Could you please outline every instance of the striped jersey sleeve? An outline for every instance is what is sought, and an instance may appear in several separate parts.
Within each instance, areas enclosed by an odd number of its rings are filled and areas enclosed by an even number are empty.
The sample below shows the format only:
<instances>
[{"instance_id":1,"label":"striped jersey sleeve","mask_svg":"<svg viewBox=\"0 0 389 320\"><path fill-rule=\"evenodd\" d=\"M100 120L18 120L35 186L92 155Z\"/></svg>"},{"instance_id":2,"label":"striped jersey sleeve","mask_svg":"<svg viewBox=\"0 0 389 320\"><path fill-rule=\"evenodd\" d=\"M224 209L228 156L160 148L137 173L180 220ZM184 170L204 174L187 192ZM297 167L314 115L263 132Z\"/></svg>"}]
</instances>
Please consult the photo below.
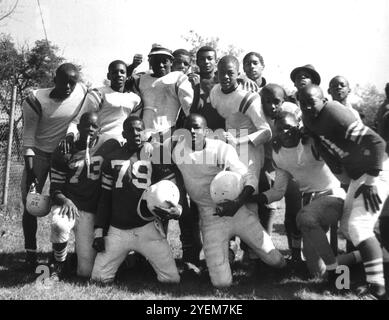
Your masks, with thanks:
<instances>
[{"instance_id":1,"label":"striped jersey sleeve","mask_svg":"<svg viewBox=\"0 0 389 320\"><path fill-rule=\"evenodd\" d=\"M239 111L249 117L253 123L257 130L257 131L250 134L248 136L250 140L254 145L258 145L263 144L271 140L271 129L268 123L264 114L261 102L260 96L256 93L248 92L245 96L241 102L239 107Z\"/></svg>"},{"instance_id":2,"label":"striped jersey sleeve","mask_svg":"<svg viewBox=\"0 0 389 320\"><path fill-rule=\"evenodd\" d=\"M23 116L24 120L23 135L23 143L25 149L29 149L35 147L35 139L37 127L42 114L42 107L39 101L36 97L35 92L37 91L32 91L28 96L23 103Z\"/></svg>"},{"instance_id":3,"label":"striped jersey sleeve","mask_svg":"<svg viewBox=\"0 0 389 320\"><path fill-rule=\"evenodd\" d=\"M178 79L176 85L177 95L180 102L180 105L182 109L186 116L188 116L190 111L191 106L193 101L194 93L192 86L188 79L188 77L184 74L182 74Z\"/></svg>"}]
</instances>

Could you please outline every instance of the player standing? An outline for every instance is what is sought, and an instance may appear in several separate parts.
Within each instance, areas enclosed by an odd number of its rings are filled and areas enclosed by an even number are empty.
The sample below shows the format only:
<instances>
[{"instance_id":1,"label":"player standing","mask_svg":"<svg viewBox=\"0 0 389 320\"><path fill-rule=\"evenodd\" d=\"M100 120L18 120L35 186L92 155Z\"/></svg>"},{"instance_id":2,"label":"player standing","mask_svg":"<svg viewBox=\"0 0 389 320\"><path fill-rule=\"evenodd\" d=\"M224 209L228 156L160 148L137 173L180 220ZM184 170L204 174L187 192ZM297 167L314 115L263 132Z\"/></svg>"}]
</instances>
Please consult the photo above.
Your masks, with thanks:
<instances>
[{"instance_id":1,"label":"player standing","mask_svg":"<svg viewBox=\"0 0 389 320\"><path fill-rule=\"evenodd\" d=\"M22 200L25 205L27 193L30 187L33 182L37 183L37 191L41 193L45 183L50 169L51 156L61 139L65 137L67 128L72 119L76 117L80 109L86 93L86 89L83 85L79 84L79 72L73 64L65 63L57 68L54 80L54 88L41 89L35 90L28 96L23 104L24 130L23 135L25 166L21 183ZM36 242L37 222L37 218L31 215L24 208L23 217L23 232L25 241L26 259L27 267L35 272L35 267L37 263L37 246Z\"/></svg>"}]
</instances>

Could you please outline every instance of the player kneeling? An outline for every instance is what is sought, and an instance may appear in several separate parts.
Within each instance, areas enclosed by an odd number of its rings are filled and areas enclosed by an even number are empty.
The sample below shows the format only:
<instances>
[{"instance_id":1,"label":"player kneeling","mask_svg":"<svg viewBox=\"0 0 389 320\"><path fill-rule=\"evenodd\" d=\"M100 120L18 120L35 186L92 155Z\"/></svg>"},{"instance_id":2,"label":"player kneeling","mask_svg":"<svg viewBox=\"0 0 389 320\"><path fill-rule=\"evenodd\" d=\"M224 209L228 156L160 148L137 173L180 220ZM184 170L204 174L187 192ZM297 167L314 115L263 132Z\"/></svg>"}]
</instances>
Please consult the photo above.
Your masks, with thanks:
<instances>
[{"instance_id":1,"label":"player kneeling","mask_svg":"<svg viewBox=\"0 0 389 320\"><path fill-rule=\"evenodd\" d=\"M228 256L229 240L235 236L239 236L265 263L278 268L285 266L285 261L282 255L275 247L270 237L264 230L259 221L256 203L246 203L249 198L255 190L258 184L256 176L241 162L235 149L221 140L216 140L205 138L207 122L201 115L191 114L185 122L185 127L188 131L188 135L176 145L173 151L173 159L183 176L185 185L189 195L197 204L200 215L200 226L202 235L205 258L212 284L216 287L229 287L233 281ZM225 170L232 171L227 174Z\"/></svg>"},{"instance_id":2,"label":"player kneeling","mask_svg":"<svg viewBox=\"0 0 389 320\"><path fill-rule=\"evenodd\" d=\"M50 193L53 203L51 210L52 214L51 233L50 239L52 243L54 259L52 278L57 279L61 277L67 255L67 245L71 231L74 229L77 258L77 275L84 277L90 277L96 253L92 248L94 224L94 220L101 187L100 178L100 171L104 154L109 153L114 149L120 147L119 143L115 140L110 140L102 144L99 142L97 121L98 117L96 113L92 112L83 114L78 125L79 137L68 154L62 154L60 147L54 152L52 160Z\"/></svg>"},{"instance_id":3,"label":"player kneeling","mask_svg":"<svg viewBox=\"0 0 389 320\"><path fill-rule=\"evenodd\" d=\"M136 251L145 257L150 263L157 275L158 280L162 282L179 283L180 277L167 238L162 226L163 220L178 219L182 210L178 204L179 192L177 188L171 181L162 180L156 184L155 178L158 174L150 159L142 156L144 144L141 138L144 127L143 121L138 116L130 116L123 122L123 136L127 142L120 148L109 155L105 160L103 165L102 190L95 225L95 238L92 246L99 252L96 258L92 273L92 280L104 283L112 282L120 265L125 259L130 251Z\"/></svg>"}]
</instances>

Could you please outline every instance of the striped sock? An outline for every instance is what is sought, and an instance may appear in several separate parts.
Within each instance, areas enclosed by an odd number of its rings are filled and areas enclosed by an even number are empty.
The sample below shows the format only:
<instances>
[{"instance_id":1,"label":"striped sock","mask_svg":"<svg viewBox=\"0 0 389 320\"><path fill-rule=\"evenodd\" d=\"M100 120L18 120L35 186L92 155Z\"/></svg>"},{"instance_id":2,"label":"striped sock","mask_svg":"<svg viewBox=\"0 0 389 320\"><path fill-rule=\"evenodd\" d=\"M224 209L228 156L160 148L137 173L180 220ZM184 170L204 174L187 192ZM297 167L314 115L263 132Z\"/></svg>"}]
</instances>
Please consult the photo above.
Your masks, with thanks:
<instances>
[{"instance_id":1,"label":"striped sock","mask_svg":"<svg viewBox=\"0 0 389 320\"><path fill-rule=\"evenodd\" d=\"M384 287L383 266L382 250L378 241L375 236L374 236L360 243L357 247L360 252L364 266L366 277L367 283L375 284Z\"/></svg>"},{"instance_id":2,"label":"striped sock","mask_svg":"<svg viewBox=\"0 0 389 320\"><path fill-rule=\"evenodd\" d=\"M384 286L383 267L383 258L379 258L374 260L368 261L363 263L364 265L365 272L366 276L366 280L368 283L372 283Z\"/></svg>"},{"instance_id":3,"label":"striped sock","mask_svg":"<svg viewBox=\"0 0 389 320\"><path fill-rule=\"evenodd\" d=\"M338 265L338 263L336 262L330 265L326 265L326 270L329 271L335 271L337 269Z\"/></svg>"},{"instance_id":4,"label":"striped sock","mask_svg":"<svg viewBox=\"0 0 389 320\"><path fill-rule=\"evenodd\" d=\"M55 261L59 262L63 262L66 260L67 254L67 242L63 242L65 243L53 243L53 249L54 257Z\"/></svg>"}]
</instances>

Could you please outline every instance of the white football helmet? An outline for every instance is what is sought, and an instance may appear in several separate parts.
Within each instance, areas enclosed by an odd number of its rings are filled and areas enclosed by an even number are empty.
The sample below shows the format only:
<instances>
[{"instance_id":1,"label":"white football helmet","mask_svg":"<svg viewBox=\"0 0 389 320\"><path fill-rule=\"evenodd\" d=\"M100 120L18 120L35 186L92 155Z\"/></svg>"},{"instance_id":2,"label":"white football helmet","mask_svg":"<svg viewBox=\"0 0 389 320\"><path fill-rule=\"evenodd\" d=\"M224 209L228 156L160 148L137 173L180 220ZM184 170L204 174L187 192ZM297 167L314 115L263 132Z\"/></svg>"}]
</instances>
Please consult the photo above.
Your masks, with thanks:
<instances>
[{"instance_id":1,"label":"white football helmet","mask_svg":"<svg viewBox=\"0 0 389 320\"><path fill-rule=\"evenodd\" d=\"M227 200L236 200L242 191L244 186L244 182L242 176L236 172L226 171L220 171L214 178L211 183L210 188L210 194L213 201L217 204L223 203Z\"/></svg>"},{"instance_id":2,"label":"white football helmet","mask_svg":"<svg viewBox=\"0 0 389 320\"><path fill-rule=\"evenodd\" d=\"M146 200L148 209L153 213L154 208L157 207L169 209L171 207L167 203L169 200L173 205L177 206L179 202L180 196L179 190L177 186L172 182L168 180L162 180L150 186L148 190L145 191L144 199Z\"/></svg>"},{"instance_id":3,"label":"white football helmet","mask_svg":"<svg viewBox=\"0 0 389 320\"><path fill-rule=\"evenodd\" d=\"M32 215L38 217L43 217L49 214L51 208L50 201L50 197L47 195L43 195L35 191L35 188L32 186L29 191L27 195L26 202L26 208L27 212Z\"/></svg>"},{"instance_id":4,"label":"white football helmet","mask_svg":"<svg viewBox=\"0 0 389 320\"><path fill-rule=\"evenodd\" d=\"M53 214L51 223L54 231L59 234L69 233L74 226L75 224L75 219L69 218L67 215L63 216L59 214L61 207L59 206L53 206L51 210Z\"/></svg>"}]
</instances>

